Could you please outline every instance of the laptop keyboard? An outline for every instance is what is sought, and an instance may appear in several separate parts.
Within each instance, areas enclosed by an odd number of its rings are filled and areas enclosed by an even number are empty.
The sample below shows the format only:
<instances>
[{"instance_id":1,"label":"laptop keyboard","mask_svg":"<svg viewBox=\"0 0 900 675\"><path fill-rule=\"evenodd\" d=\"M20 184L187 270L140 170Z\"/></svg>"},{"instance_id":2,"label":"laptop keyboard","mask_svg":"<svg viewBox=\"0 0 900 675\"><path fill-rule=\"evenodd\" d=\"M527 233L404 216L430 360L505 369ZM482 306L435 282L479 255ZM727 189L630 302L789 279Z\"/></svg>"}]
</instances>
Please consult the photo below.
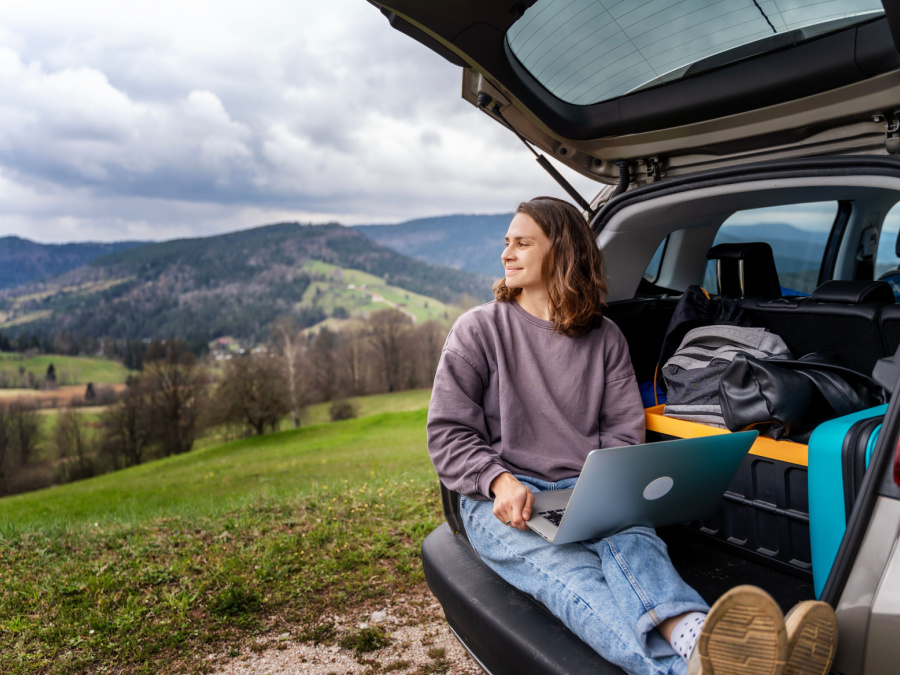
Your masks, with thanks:
<instances>
[{"instance_id":1,"label":"laptop keyboard","mask_svg":"<svg viewBox=\"0 0 900 675\"><path fill-rule=\"evenodd\" d=\"M558 527L560 523L565 512L565 508L561 508L563 509L558 509L539 512L538 516L539 515L543 517L551 522Z\"/></svg>"}]
</instances>

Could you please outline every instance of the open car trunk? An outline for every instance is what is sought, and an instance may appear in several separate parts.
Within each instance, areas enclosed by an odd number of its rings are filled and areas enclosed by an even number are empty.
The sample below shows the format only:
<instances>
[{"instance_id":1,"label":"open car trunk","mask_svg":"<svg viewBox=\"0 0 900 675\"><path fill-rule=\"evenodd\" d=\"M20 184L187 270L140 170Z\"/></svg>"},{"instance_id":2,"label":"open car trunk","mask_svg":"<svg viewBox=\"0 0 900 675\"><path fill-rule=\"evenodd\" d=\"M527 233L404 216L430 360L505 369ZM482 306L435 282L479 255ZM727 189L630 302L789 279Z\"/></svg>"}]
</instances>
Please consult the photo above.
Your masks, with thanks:
<instances>
[{"instance_id":1,"label":"open car trunk","mask_svg":"<svg viewBox=\"0 0 900 675\"><path fill-rule=\"evenodd\" d=\"M707 520L659 529L677 570L710 604L735 584L754 584L770 592L785 612L801 600L820 598L836 607L842 637L835 670L846 675L895 672L897 643L869 630L879 620L888 635L900 610L886 599L892 591L880 581L900 562L896 544L900 530L900 501L891 475L899 423L895 409L882 405L821 424L807 444L759 438L723 496L717 513ZM605 313L625 334L639 382L652 382L664 334L681 292L667 290L697 282L722 223L736 211L782 204L836 200L834 223L813 286L828 280L830 289L847 285L851 293L830 298L807 295L738 298L753 323L781 334L796 357L813 351L835 353L856 370L870 375L900 350L900 309L885 282L872 282L872 264L861 254L873 213L890 211L900 195L900 165L892 158L845 157L775 163L660 182L614 197L593 221L606 254L612 300ZM572 634L539 603L510 586L477 558L458 519L458 496L442 490L446 522L425 540L422 551L426 578L459 639L489 673L621 673ZM728 431L668 418L651 402L645 410L649 441ZM640 276L652 253L648 238L665 252L653 282ZM890 390L896 384L896 372L880 383ZM857 293L862 286L871 286L878 294ZM748 276L768 273L745 266ZM873 599L881 592L882 615Z\"/></svg>"}]
</instances>

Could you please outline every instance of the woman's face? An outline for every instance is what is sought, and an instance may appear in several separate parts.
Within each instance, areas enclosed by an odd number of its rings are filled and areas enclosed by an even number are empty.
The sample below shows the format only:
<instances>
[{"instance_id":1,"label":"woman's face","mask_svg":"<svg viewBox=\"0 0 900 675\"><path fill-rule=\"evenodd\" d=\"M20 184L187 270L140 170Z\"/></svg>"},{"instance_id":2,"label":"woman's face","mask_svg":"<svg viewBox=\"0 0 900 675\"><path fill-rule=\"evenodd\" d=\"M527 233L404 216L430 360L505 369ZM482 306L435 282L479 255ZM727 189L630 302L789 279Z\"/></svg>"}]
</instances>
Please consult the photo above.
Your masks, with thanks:
<instances>
[{"instance_id":1,"label":"woman's face","mask_svg":"<svg viewBox=\"0 0 900 675\"><path fill-rule=\"evenodd\" d=\"M544 290L544 284L541 273L543 261L550 247L550 241L539 226L530 216L523 213L517 213L512 220L505 238L505 246L501 258L505 271L505 283L508 288L521 288L524 292Z\"/></svg>"}]
</instances>

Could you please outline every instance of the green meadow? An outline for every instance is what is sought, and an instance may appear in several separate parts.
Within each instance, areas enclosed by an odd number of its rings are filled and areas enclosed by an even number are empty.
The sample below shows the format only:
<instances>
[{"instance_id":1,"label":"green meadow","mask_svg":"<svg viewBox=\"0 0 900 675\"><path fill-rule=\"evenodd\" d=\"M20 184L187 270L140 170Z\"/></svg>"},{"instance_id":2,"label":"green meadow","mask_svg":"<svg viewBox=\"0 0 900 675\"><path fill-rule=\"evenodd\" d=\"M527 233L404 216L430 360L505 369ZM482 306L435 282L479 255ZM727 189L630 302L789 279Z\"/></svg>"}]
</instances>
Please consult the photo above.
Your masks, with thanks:
<instances>
[{"instance_id":1,"label":"green meadow","mask_svg":"<svg viewBox=\"0 0 900 675\"><path fill-rule=\"evenodd\" d=\"M379 412L343 422L327 422L216 445L93 479L0 500L0 673L143 673L208 672L207 653L237 653L236 647L261 634L288 630L292 640L335 643L341 638L327 617L386 599L423 582L419 553L422 538L441 521L437 482L427 454L425 441L426 391L392 400L401 411ZM391 399L372 402L375 409L390 407Z\"/></svg>"},{"instance_id":2,"label":"green meadow","mask_svg":"<svg viewBox=\"0 0 900 675\"><path fill-rule=\"evenodd\" d=\"M121 363L103 358L54 355L37 355L29 357L12 353L2 353L0 357L0 373L5 373L9 379L17 378L23 373L30 372L37 379L42 381L50 364L54 366L58 383L62 385L86 384L90 382L97 384L109 384L124 383L130 373Z\"/></svg>"},{"instance_id":3,"label":"green meadow","mask_svg":"<svg viewBox=\"0 0 900 675\"><path fill-rule=\"evenodd\" d=\"M337 267L320 261L307 261L301 268L319 277L319 280L313 281L303 295L303 304L317 305L330 314L338 305L354 316L360 316L395 306L414 316L419 324L430 320L445 321L458 315L460 310L428 297L386 283L384 279L358 270Z\"/></svg>"}]
</instances>

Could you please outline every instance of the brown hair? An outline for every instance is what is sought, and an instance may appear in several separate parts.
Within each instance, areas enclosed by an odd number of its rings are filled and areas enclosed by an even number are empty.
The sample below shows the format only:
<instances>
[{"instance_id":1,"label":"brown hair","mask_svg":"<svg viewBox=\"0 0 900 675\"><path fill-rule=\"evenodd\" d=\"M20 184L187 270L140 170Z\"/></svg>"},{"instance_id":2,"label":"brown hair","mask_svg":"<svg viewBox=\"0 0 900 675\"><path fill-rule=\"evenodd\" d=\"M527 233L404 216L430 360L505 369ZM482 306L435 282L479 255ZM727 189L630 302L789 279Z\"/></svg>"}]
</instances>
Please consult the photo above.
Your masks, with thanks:
<instances>
[{"instance_id":1,"label":"brown hair","mask_svg":"<svg viewBox=\"0 0 900 675\"><path fill-rule=\"evenodd\" d=\"M518 205L516 213L524 213L535 221L551 242L542 265L542 278L548 290L551 317L557 330L565 335L579 336L600 325L605 298L608 291L605 280L603 255L596 243L596 238L585 218L577 208L568 202L550 197L538 197ZM504 278L495 282L493 290L496 301L509 302L521 293L521 289L509 289Z\"/></svg>"}]
</instances>

